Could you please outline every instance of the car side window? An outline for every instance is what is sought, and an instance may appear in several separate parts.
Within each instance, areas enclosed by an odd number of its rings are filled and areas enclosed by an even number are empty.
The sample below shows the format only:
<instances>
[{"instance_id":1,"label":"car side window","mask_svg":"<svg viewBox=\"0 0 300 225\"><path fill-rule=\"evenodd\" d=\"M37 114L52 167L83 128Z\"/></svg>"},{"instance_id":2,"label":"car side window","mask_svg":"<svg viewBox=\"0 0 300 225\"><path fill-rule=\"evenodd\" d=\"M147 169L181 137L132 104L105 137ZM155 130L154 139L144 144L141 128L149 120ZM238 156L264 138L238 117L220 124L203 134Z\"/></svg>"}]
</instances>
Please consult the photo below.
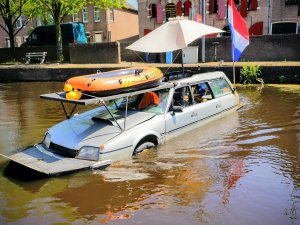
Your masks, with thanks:
<instances>
[{"instance_id":1,"label":"car side window","mask_svg":"<svg viewBox=\"0 0 300 225\"><path fill-rule=\"evenodd\" d=\"M192 98L190 90L188 86L186 87L184 87L176 89L173 96L173 100L172 102L173 106L179 106L186 107L190 105L192 105Z\"/></svg>"},{"instance_id":2,"label":"car side window","mask_svg":"<svg viewBox=\"0 0 300 225\"><path fill-rule=\"evenodd\" d=\"M195 104L207 101L212 99L211 91L210 90L207 83L206 82L202 82L191 86L191 90L192 88L194 102Z\"/></svg>"},{"instance_id":3,"label":"car side window","mask_svg":"<svg viewBox=\"0 0 300 225\"><path fill-rule=\"evenodd\" d=\"M169 89L164 89L153 92L149 92L145 93L142 95L142 99L138 100L139 103L137 104L136 109L140 111L152 113L162 113L165 111L167 103L169 93Z\"/></svg>"},{"instance_id":4,"label":"car side window","mask_svg":"<svg viewBox=\"0 0 300 225\"><path fill-rule=\"evenodd\" d=\"M230 86L225 79L221 78L217 79L216 79L209 82L209 84L215 97L217 98L218 97L232 93L232 90Z\"/></svg>"}]
</instances>

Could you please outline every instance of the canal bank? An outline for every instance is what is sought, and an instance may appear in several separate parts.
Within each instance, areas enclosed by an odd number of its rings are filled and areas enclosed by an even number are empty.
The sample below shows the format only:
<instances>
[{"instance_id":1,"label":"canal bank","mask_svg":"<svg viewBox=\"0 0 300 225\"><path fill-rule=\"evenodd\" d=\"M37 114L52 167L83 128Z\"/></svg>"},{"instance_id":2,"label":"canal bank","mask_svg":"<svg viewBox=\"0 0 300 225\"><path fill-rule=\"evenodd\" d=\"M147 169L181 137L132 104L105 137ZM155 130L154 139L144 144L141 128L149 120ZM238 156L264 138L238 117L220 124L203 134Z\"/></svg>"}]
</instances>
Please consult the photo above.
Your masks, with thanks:
<instances>
[{"instance_id":1,"label":"canal bank","mask_svg":"<svg viewBox=\"0 0 300 225\"><path fill-rule=\"evenodd\" d=\"M14 82L37 81L65 81L69 78L75 76L95 73L98 71L104 72L117 69L146 66L150 65L159 68L163 71L169 71L182 70L181 64L164 64L150 63L123 62L118 64L41 64L34 64L26 65L22 64L0 65L0 82ZM236 81L238 84L241 69L243 65L257 65L261 67L261 78L267 83L271 83L300 84L300 62L288 62L284 61L282 62L236 62L235 67ZM191 70L196 72L223 71L233 81L233 71L231 62L210 62L206 63L188 64L184 65L184 70Z\"/></svg>"}]
</instances>

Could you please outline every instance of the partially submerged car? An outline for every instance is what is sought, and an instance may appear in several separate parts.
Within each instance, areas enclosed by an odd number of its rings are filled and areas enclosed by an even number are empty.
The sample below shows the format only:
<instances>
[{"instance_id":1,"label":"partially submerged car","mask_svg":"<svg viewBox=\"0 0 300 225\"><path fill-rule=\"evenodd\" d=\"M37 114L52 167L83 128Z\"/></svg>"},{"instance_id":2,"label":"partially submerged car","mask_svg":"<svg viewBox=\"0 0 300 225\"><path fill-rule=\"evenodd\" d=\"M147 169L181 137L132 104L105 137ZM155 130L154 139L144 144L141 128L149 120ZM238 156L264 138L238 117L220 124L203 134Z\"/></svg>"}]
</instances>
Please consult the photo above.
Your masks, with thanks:
<instances>
[{"instance_id":1,"label":"partially submerged car","mask_svg":"<svg viewBox=\"0 0 300 225\"><path fill-rule=\"evenodd\" d=\"M41 98L51 100L60 101L68 119L59 123L48 130L45 135L44 139L41 143L22 151L5 157L25 166L40 172L51 175L87 168L97 168L109 165L115 161L125 159L146 149L163 143L167 140L233 112L239 108L239 97L236 91L224 73L220 72L197 74L190 77L170 82L164 82L156 87L112 96L87 98L80 100L69 100L65 98L65 93L56 93L41 95ZM98 103L101 106L78 115L72 116L76 105L89 105ZM63 103L75 103L73 111L68 116Z\"/></svg>"}]
</instances>

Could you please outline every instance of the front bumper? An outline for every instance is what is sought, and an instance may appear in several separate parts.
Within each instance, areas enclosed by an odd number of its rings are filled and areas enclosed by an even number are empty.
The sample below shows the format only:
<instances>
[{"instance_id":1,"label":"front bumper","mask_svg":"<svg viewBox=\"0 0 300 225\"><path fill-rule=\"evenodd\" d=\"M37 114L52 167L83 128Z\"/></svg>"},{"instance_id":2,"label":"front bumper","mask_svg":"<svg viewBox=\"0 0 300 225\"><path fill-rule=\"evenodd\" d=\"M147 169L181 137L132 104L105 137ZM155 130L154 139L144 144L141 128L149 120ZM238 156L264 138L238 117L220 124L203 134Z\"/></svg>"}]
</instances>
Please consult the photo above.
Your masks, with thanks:
<instances>
[{"instance_id":1,"label":"front bumper","mask_svg":"<svg viewBox=\"0 0 300 225\"><path fill-rule=\"evenodd\" d=\"M49 175L53 175L89 168L94 169L110 165L112 160L97 161L99 162L92 161L73 158L64 157L48 151L43 145L39 144L34 146L33 146L24 150L20 152L9 155L4 155L0 154L2 156L11 160L27 167L36 171Z\"/></svg>"}]
</instances>

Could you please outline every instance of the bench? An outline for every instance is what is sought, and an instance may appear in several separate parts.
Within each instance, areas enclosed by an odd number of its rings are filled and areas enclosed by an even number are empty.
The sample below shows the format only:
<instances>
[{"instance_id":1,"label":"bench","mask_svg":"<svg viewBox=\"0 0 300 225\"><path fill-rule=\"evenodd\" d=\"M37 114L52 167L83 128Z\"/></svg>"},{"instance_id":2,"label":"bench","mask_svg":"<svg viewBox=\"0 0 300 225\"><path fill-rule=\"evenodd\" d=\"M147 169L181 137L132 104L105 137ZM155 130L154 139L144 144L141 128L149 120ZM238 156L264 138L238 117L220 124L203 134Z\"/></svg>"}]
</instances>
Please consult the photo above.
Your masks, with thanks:
<instances>
[{"instance_id":1,"label":"bench","mask_svg":"<svg viewBox=\"0 0 300 225\"><path fill-rule=\"evenodd\" d=\"M42 64L43 64L45 60L47 53L48 52L28 52L30 53L26 53L25 56L24 60L26 61L25 64L29 64L31 62L29 61L33 59L35 60L39 60L41 65Z\"/></svg>"}]
</instances>

